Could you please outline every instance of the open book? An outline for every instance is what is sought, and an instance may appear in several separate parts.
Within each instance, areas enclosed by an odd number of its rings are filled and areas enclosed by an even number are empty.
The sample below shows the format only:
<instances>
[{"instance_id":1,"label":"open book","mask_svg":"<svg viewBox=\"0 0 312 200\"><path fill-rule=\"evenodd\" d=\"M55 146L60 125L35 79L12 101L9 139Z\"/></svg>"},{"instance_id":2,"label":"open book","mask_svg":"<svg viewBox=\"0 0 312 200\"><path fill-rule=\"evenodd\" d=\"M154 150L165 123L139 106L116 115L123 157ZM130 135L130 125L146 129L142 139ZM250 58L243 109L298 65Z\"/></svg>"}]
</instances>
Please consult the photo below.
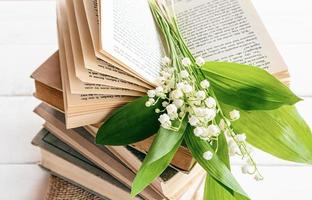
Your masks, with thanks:
<instances>
[{"instance_id":1,"label":"open book","mask_svg":"<svg viewBox=\"0 0 312 200\"><path fill-rule=\"evenodd\" d=\"M149 89L155 86L155 81L159 74L161 58L165 53L161 39L149 8L148 0L130 0L126 1L116 0L101 1L97 0L59 0L57 8L59 41L59 55L66 122L68 128L103 122L114 109L142 95ZM185 40L194 56L201 56L207 61L228 61L257 66L267 70L286 84L290 81L287 67L249 0L231 0L230 2L222 0L175 0L174 7L180 29Z\"/></svg>"},{"instance_id":2,"label":"open book","mask_svg":"<svg viewBox=\"0 0 312 200\"><path fill-rule=\"evenodd\" d=\"M179 27L185 40L194 56L201 56L207 61L228 61L257 66L265 69L286 81L288 77L287 68L259 18L254 8L249 0L175 0L173 4ZM97 50L103 59L107 56L145 80L149 83L153 84L158 76L160 68L160 62L162 55L162 45L150 11L147 0L130 0L126 1L118 0L106 0L101 2L100 7L100 45ZM140 11L140 15L136 14Z\"/></svg>"}]
</instances>

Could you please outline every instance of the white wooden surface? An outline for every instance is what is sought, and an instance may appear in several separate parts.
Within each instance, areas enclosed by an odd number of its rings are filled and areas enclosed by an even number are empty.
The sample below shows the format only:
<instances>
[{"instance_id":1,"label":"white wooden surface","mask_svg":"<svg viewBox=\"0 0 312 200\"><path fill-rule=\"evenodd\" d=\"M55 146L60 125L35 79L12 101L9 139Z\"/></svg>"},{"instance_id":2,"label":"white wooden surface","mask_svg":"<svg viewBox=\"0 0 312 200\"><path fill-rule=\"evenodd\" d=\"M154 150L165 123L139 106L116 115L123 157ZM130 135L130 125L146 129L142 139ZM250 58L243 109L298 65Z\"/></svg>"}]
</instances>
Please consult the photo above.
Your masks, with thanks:
<instances>
[{"instance_id":1,"label":"white wooden surface","mask_svg":"<svg viewBox=\"0 0 312 200\"><path fill-rule=\"evenodd\" d=\"M0 93L0 125L1 129L0 138L0 200L9 200L41 199L46 189L47 179L47 174L40 169L36 164L40 159L40 155L38 149L30 145L30 141L41 127L42 121L31 112L38 101L31 96L33 91L33 83L29 76L33 70L57 49L55 6L55 2L51 0L33 1L26 0L22 1L7 0L7 1L0 0L0 78L1 82ZM292 78L292 87L296 93L306 100L298 105L299 109L311 126L312 122L312 81L311 77L312 27L312 3L308 0L252 0L271 35L276 43L290 70ZM273 200L280 199L287 200L298 199L302 200L311 199L309 194L312 187L312 166L300 165L280 160L256 150L255 157L265 177L263 182L255 182L250 177L242 175L239 168L240 162L235 160L234 173L247 192L254 200Z\"/></svg>"}]
</instances>

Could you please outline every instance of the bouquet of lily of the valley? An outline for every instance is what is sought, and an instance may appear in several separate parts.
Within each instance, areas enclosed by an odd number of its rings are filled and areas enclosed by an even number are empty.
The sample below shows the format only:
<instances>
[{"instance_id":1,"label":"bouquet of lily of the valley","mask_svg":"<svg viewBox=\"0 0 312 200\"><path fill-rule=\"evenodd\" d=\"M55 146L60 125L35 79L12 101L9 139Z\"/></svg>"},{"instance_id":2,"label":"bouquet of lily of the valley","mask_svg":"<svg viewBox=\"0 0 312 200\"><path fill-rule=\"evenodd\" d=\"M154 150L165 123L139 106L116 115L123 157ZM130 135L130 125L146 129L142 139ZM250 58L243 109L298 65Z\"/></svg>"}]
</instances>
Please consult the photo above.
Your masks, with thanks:
<instances>
[{"instance_id":1,"label":"bouquet of lily of the valley","mask_svg":"<svg viewBox=\"0 0 312 200\"><path fill-rule=\"evenodd\" d=\"M257 180L263 179L251 154L251 146L254 146L277 157L295 162L312 163L312 137L311 130L297 112L294 104L301 99L295 95L281 82L264 70L256 67L226 62L206 62L201 58L194 58L181 36L174 13L164 2L149 0L152 13L166 44L167 54L162 61L162 67L156 88L147 92L147 96L139 98L115 111L99 130L96 139L97 144L114 145L127 145L143 140L156 133L154 140L132 185L132 197L138 194L166 169L183 141L199 164L207 171L204 198L210 200L250 199L232 175L230 168L229 156L239 156L246 162L242 167L242 173L250 174Z\"/></svg>"}]
</instances>

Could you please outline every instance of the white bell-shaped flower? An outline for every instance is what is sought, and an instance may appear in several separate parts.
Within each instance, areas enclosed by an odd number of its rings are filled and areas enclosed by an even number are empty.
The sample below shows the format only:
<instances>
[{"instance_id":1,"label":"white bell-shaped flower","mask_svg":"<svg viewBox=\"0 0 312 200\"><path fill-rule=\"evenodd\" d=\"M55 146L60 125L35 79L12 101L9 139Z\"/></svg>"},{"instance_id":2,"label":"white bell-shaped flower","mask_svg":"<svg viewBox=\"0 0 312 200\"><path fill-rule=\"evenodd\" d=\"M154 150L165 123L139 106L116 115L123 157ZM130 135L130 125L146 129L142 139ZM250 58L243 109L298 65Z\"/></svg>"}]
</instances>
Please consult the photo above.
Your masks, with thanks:
<instances>
[{"instance_id":1,"label":"white bell-shaped flower","mask_svg":"<svg viewBox=\"0 0 312 200\"><path fill-rule=\"evenodd\" d=\"M171 61L172 60L168 57L166 56L164 57L163 57L161 61L162 65L166 66L170 65Z\"/></svg>"},{"instance_id":2,"label":"white bell-shaped flower","mask_svg":"<svg viewBox=\"0 0 312 200\"><path fill-rule=\"evenodd\" d=\"M220 132L220 128L216 125L212 124L208 126L207 129L207 133L209 137L216 136L218 136Z\"/></svg>"},{"instance_id":3,"label":"white bell-shaped flower","mask_svg":"<svg viewBox=\"0 0 312 200\"><path fill-rule=\"evenodd\" d=\"M193 109L196 116L199 117L204 117L205 116L205 112L204 108L200 107L194 107Z\"/></svg>"},{"instance_id":4,"label":"white bell-shaped flower","mask_svg":"<svg viewBox=\"0 0 312 200\"><path fill-rule=\"evenodd\" d=\"M209 108L215 108L216 106L216 101L213 97L209 97L204 100L205 105Z\"/></svg>"},{"instance_id":5,"label":"white bell-shaped flower","mask_svg":"<svg viewBox=\"0 0 312 200\"><path fill-rule=\"evenodd\" d=\"M210 121L214 119L216 115L216 109L214 109L204 108L203 111L203 115L206 120L206 121Z\"/></svg>"},{"instance_id":6,"label":"white bell-shaped flower","mask_svg":"<svg viewBox=\"0 0 312 200\"><path fill-rule=\"evenodd\" d=\"M169 104L166 108L167 112L169 115L172 114L177 113L177 109L178 110L176 106L173 104Z\"/></svg>"},{"instance_id":7,"label":"white bell-shaped flower","mask_svg":"<svg viewBox=\"0 0 312 200\"><path fill-rule=\"evenodd\" d=\"M164 90L163 86L158 86L157 88L156 86L155 93L156 91L156 96L159 96L163 94Z\"/></svg>"},{"instance_id":8,"label":"white bell-shaped flower","mask_svg":"<svg viewBox=\"0 0 312 200\"><path fill-rule=\"evenodd\" d=\"M185 78L189 77L189 74L187 70L183 70L180 72L180 76L183 78Z\"/></svg>"},{"instance_id":9,"label":"white bell-shaped flower","mask_svg":"<svg viewBox=\"0 0 312 200\"><path fill-rule=\"evenodd\" d=\"M241 169L242 173L245 174L249 173L250 167L250 166L246 164L242 166Z\"/></svg>"},{"instance_id":10,"label":"white bell-shaped flower","mask_svg":"<svg viewBox=\"0 0 312 200\"><path fill-rule=\"evenodd\" d=\"M165 121L167 122L161 123L161 125L162 127L166 129L167 129L171 128L172 124L172 122L170 121Z\"/></svg>"},{"instance_id":11,"label":"white bell-shaped flower","mask_svg":"<svg viewBox=\"0 0 312 200\"><path fill-rule=\"evenodd\" d=\"M167 71L161 71L161 75L166 79L170 78L172 75L172 74Z\"/></svg>"},{"instance_id":12,"label":"white bell-shaped flower","mask_svg":"<svg viewBox=\"0 0 312 200\"><path fill-rule=\"evenodd\" d=\"M186 57L182 59L182 65L186 67L190 66L191 64L191 60L187 57Z\"/></svg>"},{"instance_id":13,"label":"white bell-shaped flower","mask_svg":"<svg viewBox=\"0 0 312 200\"><path fill-rule=\"evenodd\" d=\"M174 105L178 108L180 108L184 105L184 101L181 99L174 99L174 102L173 100Z\"/></svg>"},{"instance_id":14,"label":"white bell-shaped flower","mask_svg":"<svg viewBox=\"0 0 312 200\"><path fill-rule=\"evenodd\" d=\"M210 87L210 85L209 81L205 79L206 80L202 80L200 83L200 85L202 89L206 89Z\"/></svg>"},{"instance_id":15,"label":"white bell-shaped flower","mask_svg":"<svg viewBox=\"0 0 312 200\"><path fill-rule=\"evenodd\" d=\"M170 120L170 116L167 114L163 114L159 116L158 120L161 124L161 126L167 129L171 127L172 124Z\"/></svg>"},{"instance_id":16,"label":"white bell-shaped flower","mask_svg":"<svg viewBox=\"0 0 312 200\"><path fill-rule=\"evenodd\" d=\"M156 85L159 86L163 85L166 79L162 76L160 76L156 78Z\"/></svg>"},{"instance_id":17,"label":"white bell-shaped flower","mask_svg":"<svg viewBox=\"0 0 312 200\"><path fill-rule=\"evenodd\" d=\"M199 90L201 91L197 91L195 95L197 99L198 99L202 100L206 98L206 94L205 91Z\"/></svg>"},{"instance_id":18,"label":"white bell-shaped flower","mask_svg":"<svg viewBox=\"0 0 312 200\"><path fill-rule=\"evenodd\" d=\"M170 118L170 120L174 120L178 118L178 116L179 116L177 112L173 113L168 114Z\"/></svg>"},{"instance_id":19,"label":"white bell-shaped flower","mask_svg":"<svg viewBox=\"0 0 312 200\"><path fill-rule=\"evenodd\" d=\"M190 125L195 126L199 123L199 121L197 117L192 115L190 115L189 120Z\"/></svg>"},{"instance_id":20,"label":"white bell-shaped flower","mask_svg":"<svg viewBox=\"0 0 312 200\"><path fill-rule=\"evenodd\" d=\"M145 106L148 107L152 106L155 102L155 99L151 98L150 97L148 101L146 101Z\"/></svg>"},{"instance_id":21,"label":"white bell-shaped flower","mask_svg":"<svg viewBox=\"0 0 312 200\"><path fill-rule=\"evenodd\" d=\"M235 120L239 119L240 117L240 112L239 111L234 109L235 110L230 111L229 114L230 115L230 119L234 121Z\"/></svg>"},{"instance_id":22,"label":"white bell-shaped flower","mask_svg":"<svg viewBox=\"0 0 312 200\"><path fill-rule=\"evenodd\" d=\"M170 95L172 99L178 99L183 97L183 92L179 89L175 89L177 90L173 90Z\"/></svg>"},{"instance_id":23,"label":"white bell-shaped flower","mask_svg":"<svg viewBox=\"0 0 312 200\"><path fill-rule=\"evenodd\" d=\"M156 96L156 91L154 90L148 90L147 93L148 97L153 98Z\"/></svg>"},{"instance_id":24,"label":"white bell-shaped flower","mask_svg":"<svg viewBox=\"0 0 312 200\"><path fill-rule=\"evenodd\" d=\"M170 119L169 115L164 113L165 114L160 115L158 119L158 121L162 124L167 122L171 120Z\"/></svg>"},{"instance_id":25,"label":"white bell-shaped flower","mask_svg":"<svg viewBox=\"0 0 312 200\"><path fill-rule=\"evenodd\" d=\"M260 181L264 179L263 178L259 173L256 173L254 177L254 178L256 181Z\"/></svg>"},{"instance_id":26,"label":"white bell-shaped flower","mask_svg":"<svg viewBox=\"0 0 312 200\"><path fill-rule=\"evenodd\" d=\"M213 157L213 153L211 151L207 151L203 153L203 158L206 160L211 160Z\"/></svg>"},{"instance_id":27,"label":"white bell-shaped flower","mask_svg":"<svg viewBox=\"0 0 312 200\"><path fill-rule=\"evenodd\" d=\"M163 107L166 107L170 104L166 101L163 101L162 104Z\"/></svg>"},{"instance_id":28,"label":"white bell-shaped flower","mask_svg":"<svg viewBox=\"0 0 312 200\"><path fill-rule=\"evenodd\" d=\"M184 93L186 93L187 94L192 92L193 91L193 87L189 84L184 84L183 89L182 89Z\"/></svg>"},{"instance_id":29,"label":"white bell-shaped flower","mask_svg":"<svg viewBox=\"0 0 312 200\"><path fill-rule=\"evenodd\" d=\"M152 105L150 101L146 101L145 104L146 107L150 107Z\"/></svg>"},{"instance_id":30,"label":"white bell-shaped flower","mask_svg":"<svg viewBox=\"0 0 312 200\"><path fill-rule=\"evenodd\" d=\"M196 127L193 131L195 136L199 137L202 136L205 132L205 128L201 127Z\"/></svg>"},{"instance_id":31,"label":"white bell-shaped flower","mask_svg":"<svg viewBox=\"0 0 312 200\"><path fill-rule=\"evenodd\" d=\"M183 90L183 89L185 85L185 83L183 82L178 82L176 86L177 89Z\"/></svg>"},{"instance_id":32,"label":"white bell-shaped flower","mask_svg":"<svg viewBox=\"0 0 312 200\"><path fill-rule=\"evenodd\" d=\"M197 57L196 60L196 64L200 66L204 64L205 62L205 60L201 57Z\"/></svg>"}]
</instances>

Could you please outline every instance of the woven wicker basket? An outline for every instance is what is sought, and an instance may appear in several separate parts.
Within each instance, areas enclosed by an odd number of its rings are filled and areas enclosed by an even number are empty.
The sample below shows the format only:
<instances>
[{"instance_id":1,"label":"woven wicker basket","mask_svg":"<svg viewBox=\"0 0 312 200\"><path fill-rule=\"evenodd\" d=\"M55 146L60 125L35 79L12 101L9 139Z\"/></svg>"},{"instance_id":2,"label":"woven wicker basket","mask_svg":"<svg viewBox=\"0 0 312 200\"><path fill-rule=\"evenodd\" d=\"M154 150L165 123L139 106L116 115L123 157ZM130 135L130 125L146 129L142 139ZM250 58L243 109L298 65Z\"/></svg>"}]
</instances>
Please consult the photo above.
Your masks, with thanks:
<instances>
[{"instance_id":1,"label":"woven wicker basket","mask_svg":"<svg viewBox=\"0 0 312 200\"><path fill-rule=\"evenodd\" d=\"M103 200L103 199L87 191L60 178L55 176L51 176L49 180L49 187L46 195L45 200Z\"/></svg>"}]
</instances>

